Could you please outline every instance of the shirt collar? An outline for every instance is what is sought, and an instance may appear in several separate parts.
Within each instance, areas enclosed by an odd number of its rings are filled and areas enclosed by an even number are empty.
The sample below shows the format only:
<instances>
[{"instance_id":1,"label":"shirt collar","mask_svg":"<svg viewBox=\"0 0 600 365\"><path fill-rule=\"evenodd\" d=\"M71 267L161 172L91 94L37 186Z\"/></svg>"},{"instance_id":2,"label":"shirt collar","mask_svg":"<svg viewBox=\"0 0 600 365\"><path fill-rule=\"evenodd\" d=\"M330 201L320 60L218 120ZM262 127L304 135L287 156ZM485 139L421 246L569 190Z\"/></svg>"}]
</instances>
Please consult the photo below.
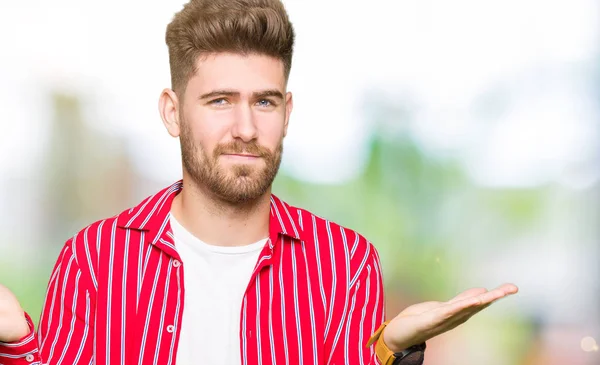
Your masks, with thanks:
<instances>
[{"instance_id":1,"label":"shirt collar","mask_svg":"<svg viewBox=\"0 0 600 365\"><path fill-rule=\"evenodd\" d=\"M146 232L148 240L153 244L161 243L174 248L169 221L169 215L173 198L183 189L183 181L179 180L170 186L151 196L142 201L139 205L123 212L117 218L117 226L124 229L132 229ZM281 234L297 240L302 240L301 218L297 209L293 208L285 202L274 195L271 195L270 220L269 225L271 238L274 238Z\"/></svg>"}]
</instances>

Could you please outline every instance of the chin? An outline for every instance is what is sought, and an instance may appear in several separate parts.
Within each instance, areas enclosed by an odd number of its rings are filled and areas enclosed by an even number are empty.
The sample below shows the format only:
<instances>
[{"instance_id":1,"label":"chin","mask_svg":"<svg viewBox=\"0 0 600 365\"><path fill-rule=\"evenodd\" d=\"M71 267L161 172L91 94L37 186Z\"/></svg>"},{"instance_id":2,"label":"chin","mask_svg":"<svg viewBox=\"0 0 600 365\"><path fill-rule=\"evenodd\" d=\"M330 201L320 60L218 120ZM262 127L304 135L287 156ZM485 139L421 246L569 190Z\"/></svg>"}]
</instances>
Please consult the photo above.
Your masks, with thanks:
<instances>
[{"instance_id":1,"label":"chin","mask_svg":"<svg viewBox=\"0 0 600 365\"><path fill-rule=\"evenodd\" d=\"M231 179L254 179L258 177L263 172L263 168L261 168L247 164L236 164L225 169L226 175Z\"/></svg>"}]
</instances>

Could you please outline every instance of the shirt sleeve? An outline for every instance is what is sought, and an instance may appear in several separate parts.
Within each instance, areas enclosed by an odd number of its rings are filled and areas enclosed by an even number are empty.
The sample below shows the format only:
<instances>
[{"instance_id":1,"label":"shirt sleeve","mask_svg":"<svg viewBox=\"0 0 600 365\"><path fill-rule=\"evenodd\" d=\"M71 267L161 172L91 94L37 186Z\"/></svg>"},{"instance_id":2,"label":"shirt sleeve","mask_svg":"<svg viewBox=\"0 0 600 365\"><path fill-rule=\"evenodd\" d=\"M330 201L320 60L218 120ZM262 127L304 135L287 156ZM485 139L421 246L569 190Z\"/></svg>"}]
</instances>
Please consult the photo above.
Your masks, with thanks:
<instances>
[{"instance_id":1,"label":"shirt sleeve","mask_svg":"<svg viewBox=\"0 0 600 365\"><path fill-rule=\"evenodd\" d=\"M344 321L343 329L339 338L338 345L334 347L330 355L329 364L372 365L380 365L374 350L374 346L367 348L366 345L370 337L385 320L383 281L379 257L374 247L369 243L370 249L365 264L357 275L357 279L349 289L348 294L348 304L342 317Z\"/></svg>"},{"instance_id":2,"label":"shirt sleeve","mask_svg":"<svg viewBox=\"0 0 600 365\"><path fill-rule=\"evenodd\" d=\"M62 250L52 272L48 287L39 325L36 334L31 318L26 314L27 320L30 326L30 333L20 340L14 343L0 343L0 364L4 365L79 364L90 364L93 358L93 333L94 309L93 296L76 260L69 240Z\"/></svg>"}]
</instances>

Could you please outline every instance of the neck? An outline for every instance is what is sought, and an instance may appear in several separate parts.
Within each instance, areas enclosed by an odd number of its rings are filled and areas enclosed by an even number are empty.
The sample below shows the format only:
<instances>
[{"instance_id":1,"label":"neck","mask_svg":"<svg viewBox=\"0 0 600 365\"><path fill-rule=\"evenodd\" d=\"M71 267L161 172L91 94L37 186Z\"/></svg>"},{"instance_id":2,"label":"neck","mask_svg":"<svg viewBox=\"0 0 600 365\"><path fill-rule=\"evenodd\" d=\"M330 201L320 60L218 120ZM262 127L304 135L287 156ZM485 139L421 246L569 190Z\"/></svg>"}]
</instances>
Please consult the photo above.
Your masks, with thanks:
<instances>
[{"instance_id":1,"label":"neck","mask_svg":"<svg viewBox=\"0 0 600 365\"><path fill-rule=\"evenodd\" d=\"M221 246L240 246L247 245L268 237L269 233L270 199L271 189L257 199L239 204L231 204L220 199L196 184L189 178L183 178L183 190L174 198L171 209L171 213L188 231L201 240L209 244Z\"/></svg>"}]
</instances>

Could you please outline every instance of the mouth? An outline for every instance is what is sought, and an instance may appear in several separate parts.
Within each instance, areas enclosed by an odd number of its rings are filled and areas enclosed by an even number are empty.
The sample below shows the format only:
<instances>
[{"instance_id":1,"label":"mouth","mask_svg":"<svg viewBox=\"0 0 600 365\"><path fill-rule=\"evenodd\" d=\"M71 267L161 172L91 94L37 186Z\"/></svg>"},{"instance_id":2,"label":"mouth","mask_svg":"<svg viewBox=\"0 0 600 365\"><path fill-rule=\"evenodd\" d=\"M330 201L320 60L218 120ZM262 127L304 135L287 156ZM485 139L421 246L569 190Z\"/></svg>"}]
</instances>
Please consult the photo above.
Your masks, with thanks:
<instances>
[{"instance_id":1,"label":"mouth","mask_svg":"<svg viewBox=\"0 0 600 365\"><path fill-rule=\"evenodd\" d=\"M233 154L223 154L222 156L229 159L232 159L240 161L246 161L255 160L260 158L260 156L251 154L246 154L240 153L242 154L231 153Z\"/></svg>"},{"instance_id":2,"label":"mouth","mask_svg":"<svg viewBox=\"0 0 600 365\"><path fill-rule=\"evenodd\" d=\"M233 156L250 157L259 157L261 156L251 154L241 153L229 153L224 155L229 156Z\"/></svg>"}]
</instances>

